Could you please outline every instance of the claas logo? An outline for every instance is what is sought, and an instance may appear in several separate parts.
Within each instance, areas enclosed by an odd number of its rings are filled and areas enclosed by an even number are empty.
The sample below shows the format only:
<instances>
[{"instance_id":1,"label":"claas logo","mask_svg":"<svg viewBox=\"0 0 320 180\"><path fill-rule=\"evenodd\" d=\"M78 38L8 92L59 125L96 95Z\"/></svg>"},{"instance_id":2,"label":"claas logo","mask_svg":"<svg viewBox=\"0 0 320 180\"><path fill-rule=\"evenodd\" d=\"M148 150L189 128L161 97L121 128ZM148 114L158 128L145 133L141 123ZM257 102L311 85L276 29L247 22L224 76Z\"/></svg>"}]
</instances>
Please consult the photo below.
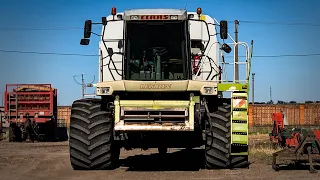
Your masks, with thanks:
<instances>
[{"instance_id":1,"label":"claas logo","mask_svg":"<svg viewBox=\"0 0 320 180\"><path fill-rule=\"evenodd\" d=\"M141 15L140 18L140 20L168 20L169 19L169 15Z\"/></svg>"}]
</instances>

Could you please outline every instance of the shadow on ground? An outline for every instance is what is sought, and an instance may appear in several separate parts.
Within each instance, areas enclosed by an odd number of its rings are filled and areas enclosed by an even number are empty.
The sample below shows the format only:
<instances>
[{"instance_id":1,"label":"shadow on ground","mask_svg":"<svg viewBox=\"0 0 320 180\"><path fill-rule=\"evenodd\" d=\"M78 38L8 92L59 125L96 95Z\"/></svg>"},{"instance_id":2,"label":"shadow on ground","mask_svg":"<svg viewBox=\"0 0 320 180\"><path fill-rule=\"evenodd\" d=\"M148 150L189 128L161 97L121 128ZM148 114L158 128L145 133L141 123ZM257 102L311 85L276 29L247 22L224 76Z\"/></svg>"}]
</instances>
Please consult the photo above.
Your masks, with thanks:
<instances>
[{"instance_id":1,"label":"shadow on ground","mask_svg":"<svg viewBox=\"0 0 320 180\"><path fill-rule=\"evenodd\" d=\"M288 165L280 166L279 171L283 171L298 170L308 170L309 172L310 166L308 164L304 164L296 165L290 164ZM318 173L320 169L320 165L314 165L314 169L318 171Z\"/></svg>"},{"instance_id":2,"label":"shadow on ground","mask_svg":"<svg viewBox=\"0 0 320 180\"><path fill-rule=\"evenodd\" d=\"M152 154L148 155L140 155L130 156L124 159L119 160L122 167L128 167L127 171L198 171L204 168L204 149L194 149L192 150L182 150L165 154L167 155L161 155L157 153Z\"/></svg>"}]
</instances>

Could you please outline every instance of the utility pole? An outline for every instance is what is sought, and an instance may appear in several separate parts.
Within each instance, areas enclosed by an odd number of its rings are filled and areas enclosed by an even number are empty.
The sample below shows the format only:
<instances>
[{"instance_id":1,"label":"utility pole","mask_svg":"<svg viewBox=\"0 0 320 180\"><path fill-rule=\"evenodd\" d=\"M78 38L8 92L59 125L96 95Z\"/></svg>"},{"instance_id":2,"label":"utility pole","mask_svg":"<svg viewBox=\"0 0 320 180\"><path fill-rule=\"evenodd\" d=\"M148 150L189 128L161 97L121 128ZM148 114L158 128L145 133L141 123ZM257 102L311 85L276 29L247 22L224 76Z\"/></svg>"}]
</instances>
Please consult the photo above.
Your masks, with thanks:
<instances>
[{"instance_id":1,"label":"utility pole","mask_svg":"<svg viewBox=\"0 0 320 180\"><path fill-rule=\"evenodd\" d=\"M82 84L81 82L82 88L82 98L84 98L84 94L85 88L84 78L83 74L81 74L82 80Z\"/></svg>"},{"instance_id":2,"label":"utility pole","mask_svg":"<svg viewBox=\"0 0 320 180\"><path fill-rule=\"evenodd\" d=\"M252 103L253 105L255 101L254 100L254 81L255 73L252 73Z\"/></svg>"},{"instance_id":3,"label":"utility pole","mask_svg":"<svg viewBox=\"0 0 320 180\"><path fill-rule=\"evenodd\" d=\"M76 76L80 76L80 75L75 75L73 76L74 80L77 84L81 85L82 89L82 97L83 99L86 95L85 92L85 88L88 87L93 87L92 83L94 82L95 78L94 78L92 82L87 84L85 83L84 76L86 74L81 74L81 79L81 83L78 82L75 78Z\"/></svg>"},{"instance_id":4,"label":"utility pole","mask_svg":"<svg viewBox=\"0 0 320 180\"><path fill-rule=\"evenodd\" d=\"M270 85L270 105L272 102L272 90Z\"/></svg>"},{"instance_id":5,"label":"utility pole","mask_svg":"<svg viewBox=\"0 0 320 180\"><path fill-rule=\"evenodd\" d=\"M1 97L1 105L3 108L4 104L4 99L2 95ZM5 93L4 92L3 93L1 89L0 93L1 95Z\"/></svg>"},{"instance_id":6,"label":"utility pole","mask_svg":"<svg viewBox=\"0 0 320 180\"><path fill-rule=\"evenodd\" d=\"M235 72L234 72L235 74L235 80L238 84L239 82L239 75L238 60L238 46L236 43L234 52L234 56L235 60L234 58ZM235 20L235 27L234 25L235 31L235 42L238 43L238 30L239 20Z\"/></svg>"}]
</instances>

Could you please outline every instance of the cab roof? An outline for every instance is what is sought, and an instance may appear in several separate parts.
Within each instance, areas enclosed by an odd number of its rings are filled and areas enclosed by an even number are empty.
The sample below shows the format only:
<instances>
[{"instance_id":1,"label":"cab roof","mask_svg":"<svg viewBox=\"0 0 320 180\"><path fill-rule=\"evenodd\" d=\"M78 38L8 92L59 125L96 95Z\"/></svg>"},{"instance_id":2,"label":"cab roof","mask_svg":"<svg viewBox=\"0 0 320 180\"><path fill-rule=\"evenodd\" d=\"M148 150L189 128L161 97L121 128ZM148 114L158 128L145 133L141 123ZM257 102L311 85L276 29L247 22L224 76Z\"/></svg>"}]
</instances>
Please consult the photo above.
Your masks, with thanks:
<instances>
[{"instance_id":1,"label":"cab roof","mask_svg":"<svg viewBox=\"0 0 320 180\"><path fill-rule=\"evenodd\" d=\"M188 12L186 10L182 9L131 9L129 10L125 10L124 13L125 16L138 15L151 15L149 14L156 15L160 15L164 14L169 15L184 15Z\"/></svg>"}]
</instances>

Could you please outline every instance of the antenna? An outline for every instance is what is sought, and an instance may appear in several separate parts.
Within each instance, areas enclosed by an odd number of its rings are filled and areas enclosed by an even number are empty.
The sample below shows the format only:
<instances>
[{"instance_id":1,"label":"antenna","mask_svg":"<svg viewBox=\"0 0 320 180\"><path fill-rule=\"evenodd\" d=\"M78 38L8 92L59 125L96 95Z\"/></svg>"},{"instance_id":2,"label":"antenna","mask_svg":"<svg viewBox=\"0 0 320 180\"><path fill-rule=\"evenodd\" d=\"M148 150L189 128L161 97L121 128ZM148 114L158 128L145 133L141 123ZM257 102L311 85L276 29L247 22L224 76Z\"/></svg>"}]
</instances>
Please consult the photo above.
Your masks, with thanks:
<instances>
[{"instance_id":1,"label":"antenna","mask_svg":"<svg viewBox=\"0 0 320 180\"><path fill-rule=\"evenodd\" d=\"M92 82L90 83L85 84L87 83L85 83L84 76L86 74L79 74L81 75L74 75L73 77L75 82L80 85L82 86L82 98L84 98L85 94L86 96L85 91L86 87L90 87L94 86L91 84L93 83L95 79L95 75ZM81 83L76 80L76 78L77 76L81 76Z\"/></svg>"},{"instance_id":2,"label":"antenna","mask_svg":"<svg viewBox=\"0 0 320 180\"><path fill-rule=\"evenodd\" d=\"M239 56L238 53L238 45L235 45L234 54L234 58L235 74L235 82L238 83L239 83L239 71L238 56ZM238 32L239 20L235 20L234 23L235 23L234 25L235 33L234 31L235 35L235 43L238 43Z\"/></svg>"}]
</instances>

